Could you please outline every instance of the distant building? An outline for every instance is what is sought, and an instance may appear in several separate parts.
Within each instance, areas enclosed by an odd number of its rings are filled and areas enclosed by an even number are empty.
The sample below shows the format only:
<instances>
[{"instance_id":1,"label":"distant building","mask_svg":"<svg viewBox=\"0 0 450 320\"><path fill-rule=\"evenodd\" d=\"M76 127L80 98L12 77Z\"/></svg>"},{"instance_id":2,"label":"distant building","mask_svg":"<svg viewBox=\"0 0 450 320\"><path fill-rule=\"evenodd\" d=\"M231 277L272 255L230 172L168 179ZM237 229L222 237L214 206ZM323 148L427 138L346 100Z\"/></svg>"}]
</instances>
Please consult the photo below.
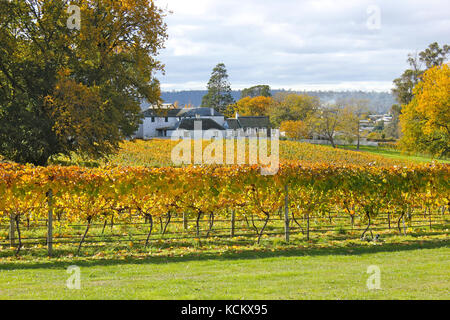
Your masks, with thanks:
<instances>
[{"instance_id":1,"label":"distant building","mask_svg":"<svg viewBox=\"0 0 450 320\"><path fill-rule=\"evenodd\" d=\"M393 118L392 115L388 114L380 114L376 115L369 115L368 117L369 119L364 120L360 120L360 130L361 132L365 131L372 132L375 128L375 126L381 122L383 122L385 126L386 125L392 122Z\"/></svg>"},{"instance_id":2,"label":"distant building","mask_svg":"<svg viewBox=\"0 0 450 320\"><path fill-rule=\"evenodd\" d=\"M195 121L201 121L202 131L211 130L213 136L233 137L249 136L259 134L270 136L270 122L268 117L242 117L237 114L235 118L226 119L224 115L216 111L212 108L194 108L188 109L168 108L157 108L151 107L143 112L144 119L135 135L136 138L147 139L162 137L174 137L185 138L194 137L194 129Z\"/></svg>"},{"instance_id":3,"label":"distant building","mask_svg":"<svg viewBox=\"0 0 450 320\"><path fill-rule=\"evenodd\" d=\"M369 119L375 123L381 122L382 121L386 124L392 122L393 116L389 114L385 114L381 115L380 114L376 115L369 115Z\"/></svg>"}]
</instances>

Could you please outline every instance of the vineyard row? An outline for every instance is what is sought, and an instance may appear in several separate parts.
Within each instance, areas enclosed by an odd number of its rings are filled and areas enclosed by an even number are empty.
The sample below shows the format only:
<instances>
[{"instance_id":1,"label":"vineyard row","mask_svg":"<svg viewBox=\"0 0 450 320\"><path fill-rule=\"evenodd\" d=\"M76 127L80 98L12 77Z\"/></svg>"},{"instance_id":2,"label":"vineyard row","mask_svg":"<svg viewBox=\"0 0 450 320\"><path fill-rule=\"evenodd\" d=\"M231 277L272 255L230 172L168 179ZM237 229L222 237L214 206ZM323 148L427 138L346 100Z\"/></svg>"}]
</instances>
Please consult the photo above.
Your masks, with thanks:
<instances>
[{"instance_id":1,"label":"vineyard row","mask_svg":"<svg viewBox=\"0 0 450 320\"><path fill-rule=\"evenodd\" d=\"M164 232L174 219L181 218L193 221L198 237L201 223L205 219L211 230L216 220L245 219L256 234L258 244L270 221L278 214L282 215L287 230L290 222L303 230L308 238L311 221L318 218L345 217L352 222L357 218L366 224L361 237L372 231L378 220L387 218L399 225L401 221L410 220L415 214L430 218L437 212L443 215L448 213L450 186L450 166L434 164L405 167L364 167L352 165L333 166L325 164L283 164L275 176L263 176L258 166L202 167L170 168L119 167L96 169L74 167L38 167L0 164L0 224L9 222L12 231L17 233L19 242L17 251L21 248L21 225L46 220L50 226L53 220L86 225L79 246L79 250L93 224L110 221L136 223L142 220L149 225L146 245L150 238L155 220L163 221Z\"/></svg>"}]
</instances>

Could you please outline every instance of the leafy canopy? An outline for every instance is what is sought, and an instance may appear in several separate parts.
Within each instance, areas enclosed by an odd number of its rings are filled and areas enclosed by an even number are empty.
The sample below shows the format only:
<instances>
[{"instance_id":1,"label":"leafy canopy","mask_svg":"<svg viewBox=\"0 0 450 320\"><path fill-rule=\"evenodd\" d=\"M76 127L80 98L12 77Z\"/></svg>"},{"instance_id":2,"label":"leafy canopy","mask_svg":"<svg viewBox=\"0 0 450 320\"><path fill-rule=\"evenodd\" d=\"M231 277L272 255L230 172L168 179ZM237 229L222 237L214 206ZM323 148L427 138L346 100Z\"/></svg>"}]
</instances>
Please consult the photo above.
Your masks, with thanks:
<instances>
[{"instance_id":1,"label":"leafy canopy","mask_svg":"<svg viewBox=\"0 0 450 320\"><path fill-rule=\"evenodd\" d=\"M411 102L403 107L403 112L400 116L400 121L403 135L401 139L401 144L404 150L409 151L430 153L437 156L442 156L446 157L450 155L450 68L448 64L444 64L440 66L433 67L425 72L421 80L414 89L414 97Z\"/></svg>"},{"instance_id":2,"label":"leafy canopy","mask_svg":"<svg viewBox=\"0 0 450 320\"><path fill-rule=\"evenodd\" d=\"M405 70L401 77L394 80L394 87L392 91L397 100L400 104L408 104L413 98L413 89L419 80L424 71L430 68L441 65L447 61L447 57L450 52L450 45L445 45L441 48L437 42L430 44L428 48L418 54L409 54L407 61L410 66L410 69ZM422 67L425 63L425 69Z\"/></svg>"},{"instance_id":3,"label":"leafy canopy","mask_svg":"<svg viewBox=\"0 0 450 320\"><path fill-rule=\"evenodd\" d=\"M241 98L250 97L252 98L260 96L267 97L271 97L271 91L270 86L266 85L259 85L243 89L241 93Z\"/></svg>"},{"instance_id":4,"label":"leafy canopy","mask_svg":"<svg viewBox=\"0 0 450 320\"><path fill-rule=\"evenodd\" d=\"M270 120L275 127L278 127L283 121L294 120L294 121L306 119L319 109L320 103L320 99L305 94L285 93L278 93L274 98L275 102L272 106L269 111Z\"/></svg>"},{"instance_id":5,"label":"leafy canopy","mask_svg":"<svg viewBox=\"0 0 450 320\"><path fill-rule=\"evenodd\" d=\"M233 117L237 112L241 116L267 116L272 105L273 105L274 101L271 97L258 96L253 98L247 97L241 99L234 104L229 105L226 110L225 115L229 117Z\"/></svg>"},{"instance_id":6,"label":"leafy canopy","mask_svg":"<svg viewBox=\"0 0 450 320\"><path fill-rule=\"evenodd\" d=\"M167 38L163 12L151 0L131 0L121 1L99 0L14 0L0 2L0 154L15 162L45 165L52 155L74 152L95 157L102 157L116 150L120 141L135 132L140 122L140 104L143 98L154 104L160 100L160 85L153 73L164 68L155 58ZM80 30L68 28L68 5L78 5L81 13Z\"/></svg>"}]
</instances>

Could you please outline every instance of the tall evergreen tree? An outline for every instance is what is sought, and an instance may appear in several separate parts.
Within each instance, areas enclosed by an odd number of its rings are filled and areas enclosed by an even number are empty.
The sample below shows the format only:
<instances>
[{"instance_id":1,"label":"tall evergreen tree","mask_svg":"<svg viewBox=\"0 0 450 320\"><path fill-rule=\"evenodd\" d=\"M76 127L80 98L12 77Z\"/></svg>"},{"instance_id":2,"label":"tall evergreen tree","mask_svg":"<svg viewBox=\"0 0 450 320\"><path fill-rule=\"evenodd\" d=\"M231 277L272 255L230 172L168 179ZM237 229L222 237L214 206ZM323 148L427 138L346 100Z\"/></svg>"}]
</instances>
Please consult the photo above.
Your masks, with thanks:
<instances>
[{"instance_id":1,"label":"tall evergreen tree","mask_svg":"<svg viewBox=\"0 0 450 320\"><path fill-rule=\"evenodd\" d=\"M217 111L223 113L229 104L235 103L231 93L231 86L228 80L228 76L225 64L219 63L213 70L209 81L207 86L208 92L202 99L202 107L214 108Z\"/></svg>"}]
</instances>

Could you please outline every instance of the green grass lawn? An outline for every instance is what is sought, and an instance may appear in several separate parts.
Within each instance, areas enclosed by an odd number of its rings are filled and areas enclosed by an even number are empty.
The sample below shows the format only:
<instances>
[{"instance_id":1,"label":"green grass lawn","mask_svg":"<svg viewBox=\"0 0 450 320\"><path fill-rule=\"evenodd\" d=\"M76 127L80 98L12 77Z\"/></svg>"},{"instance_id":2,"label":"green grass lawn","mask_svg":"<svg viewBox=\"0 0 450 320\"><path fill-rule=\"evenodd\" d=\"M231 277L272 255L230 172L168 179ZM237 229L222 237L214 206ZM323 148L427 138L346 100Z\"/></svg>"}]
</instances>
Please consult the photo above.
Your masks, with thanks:
<instances>
[{"instance_id":1,"label":"green grass lawn","mask_svg":"<svg viewBox=\"0 0 450 320\"><path fill-rule=\"evenodd\" d=\"M366 152L383 156L394 159L405 160L424 163L425 162L430 162L434 160L438 162L445 163L450 163L450 160L446 159L435 159L428 156L422 155L413 155L402 153L401 151L390 149L383 148L372 146L360 146L360 152ZM350 150L356 150L356 146L339 146L339 148Z\"/></svg>"},{"instance_id":2,"label":"green grass lawn","mask_svg":"<svg viewBox=\"0 0 450 320\"><path fill-rule=\"evenodd\" d=\"M33 261L10 260L0 262L0 299L450 299L450 249L448 240L434 240L401 244L390 244L341 248L302 249L294 248L272 251L253 251L219 254L188 254L175 257L152 257L99 260L76 258L57 260L42 259ZM67 273L65 268L74 264L81 268L81 290L70 290L66 288ZM378 266L381 271L381 290L369 291L366 284L369 275L366 269L372 265Z\"/></svg>"}]
</instances>

